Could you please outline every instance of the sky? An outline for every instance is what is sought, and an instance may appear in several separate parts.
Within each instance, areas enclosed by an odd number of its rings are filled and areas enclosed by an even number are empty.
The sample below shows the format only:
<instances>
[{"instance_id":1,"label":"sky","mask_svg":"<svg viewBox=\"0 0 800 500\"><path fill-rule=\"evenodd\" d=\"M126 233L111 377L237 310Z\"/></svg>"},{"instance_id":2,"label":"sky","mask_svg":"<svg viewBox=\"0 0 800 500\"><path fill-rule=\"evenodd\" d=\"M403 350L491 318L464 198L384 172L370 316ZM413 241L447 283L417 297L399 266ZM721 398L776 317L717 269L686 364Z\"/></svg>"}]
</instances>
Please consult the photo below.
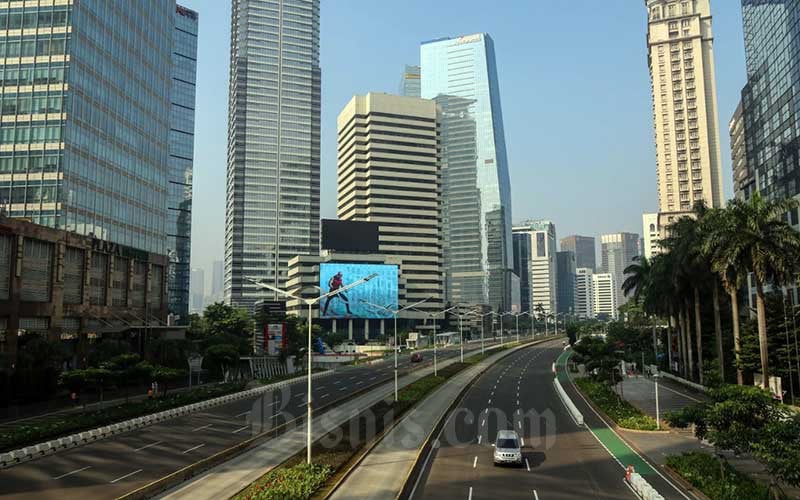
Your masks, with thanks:
<instances>
[{"instance_id":1,"label":"sky","mask_svg":"<svg viewBox=\"0 0 800 500\"><path fill-rule=\"evenodd\" d=\"M419 63L419 42L436 38L486 32L494 39L511 183L513 220L548 219L555 223L558 238L571 234L595 236L615 231L642 232L641 214L658 210L652 108L646 46L646 12L643 0L496 0L407 0L400 2L368 0L322 0L321 17L322 118L321 131L321 217L336 217L336 116L353 95L372 91L397 93L404 64ZM213 260L223 260L225 202L230 26L230 0L178 0L200 13L193 191L192 266L204 268L210 277ZM712 8L723 178L726 198L733 197L728 125L746 80L740 2L736 0L714 0Z\"/></svg>"}]
</instances>

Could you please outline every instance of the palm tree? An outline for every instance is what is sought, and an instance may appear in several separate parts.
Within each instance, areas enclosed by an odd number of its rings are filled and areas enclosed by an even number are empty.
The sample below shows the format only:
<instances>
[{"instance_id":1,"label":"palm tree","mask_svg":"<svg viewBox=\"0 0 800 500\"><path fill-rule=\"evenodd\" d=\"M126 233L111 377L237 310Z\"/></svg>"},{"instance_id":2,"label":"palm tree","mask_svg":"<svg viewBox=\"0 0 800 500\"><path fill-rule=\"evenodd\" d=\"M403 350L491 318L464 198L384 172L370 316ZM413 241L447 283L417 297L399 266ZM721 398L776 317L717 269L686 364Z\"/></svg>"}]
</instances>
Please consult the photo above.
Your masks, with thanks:
<instances>
[{"instance_id":1,"label":"palm tree","mask_svg":"<svg viewBox=\"0 0 800 500\"><path fill-rule=\"evenodd\" d=\"M721 259L731 265L746 262L755 282L760 355L762 368L762 385L766 390L769 382L768 349L766 326L765 295L764 286L771 285L778 287L794 281L800 268L800 234L791 227L784 218L787 213L798 208L800 204L794 199L766 201L757 192L747 201L735 199L729 203L727 210L731 219L730 223L738 229L736 237L723 240L724 248L720 250Z\"/></svg>"},{"instance_id":2,"label":"palm tree","mask_svg":"<svg viewBox=\"0 0 800 500\"><path fill-rule=\"evenodd\" d=\"M633 294L633 298L636 303L640 303L643 297L646 297L648 288L650 284L650 277L651 265L647 258L643 256L637 256L633 258L634 262L628 266L623 271L626 277L622 284L621 288L625 296Z\"/></svg>"}]
</instances>

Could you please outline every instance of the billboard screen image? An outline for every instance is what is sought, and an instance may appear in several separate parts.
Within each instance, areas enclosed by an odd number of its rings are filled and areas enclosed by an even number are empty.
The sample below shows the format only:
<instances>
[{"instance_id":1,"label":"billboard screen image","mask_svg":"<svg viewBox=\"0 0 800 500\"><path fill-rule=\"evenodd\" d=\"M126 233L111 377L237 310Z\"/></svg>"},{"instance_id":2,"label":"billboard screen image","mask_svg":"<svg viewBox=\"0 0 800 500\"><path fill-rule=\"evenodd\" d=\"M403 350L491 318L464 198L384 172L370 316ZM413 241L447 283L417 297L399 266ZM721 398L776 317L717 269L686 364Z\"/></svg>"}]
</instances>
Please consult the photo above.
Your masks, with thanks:
<instances>
[{"instance_id":1,"label":"billboard screen image","mask_svg":"<svg viewBox=\"0 0 800 500\"><path fill-rule=\"evenodd\" d=\"M323 299L320 303L320 317L329 319L338 318L391 318L392 314L388 311L370 306L361 301L365 301L392 309L397 309L398 301L398 270L396 265L345 263L321 263L320 268L320 288L324 294L346 286L372 274L378 275L369 281L339 294Z\"/></svg>"}]
</instances>

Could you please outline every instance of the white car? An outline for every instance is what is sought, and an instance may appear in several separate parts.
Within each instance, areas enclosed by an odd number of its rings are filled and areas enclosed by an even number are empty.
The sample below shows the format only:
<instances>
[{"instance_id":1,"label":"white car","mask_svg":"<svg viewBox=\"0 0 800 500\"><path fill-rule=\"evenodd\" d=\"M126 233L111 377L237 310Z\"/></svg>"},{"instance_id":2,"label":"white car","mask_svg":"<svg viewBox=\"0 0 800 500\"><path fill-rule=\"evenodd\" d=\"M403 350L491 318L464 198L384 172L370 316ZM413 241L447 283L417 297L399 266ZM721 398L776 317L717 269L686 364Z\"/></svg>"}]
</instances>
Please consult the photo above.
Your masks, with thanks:
<instances>
[{"instance_id":1,"label":"white car","mask_svg":"<svg viewBox=\"0 0 800 500\"><path fill-rule=\"evenodd\" d=\"M497 435L496 441L494 445L494 458L493 456L494 465L505 464L512 464L521 465L523 460L519 436L514 430L500 430Z\"/></svg>"}]
</instances>

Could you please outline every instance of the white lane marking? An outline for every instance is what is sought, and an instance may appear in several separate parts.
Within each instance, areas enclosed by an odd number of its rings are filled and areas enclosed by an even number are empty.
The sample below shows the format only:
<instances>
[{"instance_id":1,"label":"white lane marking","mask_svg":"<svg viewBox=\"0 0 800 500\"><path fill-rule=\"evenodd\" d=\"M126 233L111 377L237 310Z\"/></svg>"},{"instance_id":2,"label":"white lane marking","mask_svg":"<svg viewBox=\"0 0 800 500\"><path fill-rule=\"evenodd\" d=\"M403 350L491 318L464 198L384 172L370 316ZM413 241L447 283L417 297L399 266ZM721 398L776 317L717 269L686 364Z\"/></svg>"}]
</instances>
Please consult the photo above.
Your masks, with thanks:
<instances>
[{"instance_id":1,"label":"white lane marking","mask_svg":"<svg viewBox=\"0 0 800 500\"><path fill-rule=\"evenodd\" d=\"M530 465L528 459L529 458L525 458L525 462L527 469L528 472L530 472L531 468L530 470Z\"/></svg>"},{"instance_id":2,"label":"white lane marking","mask_svg":"<svg viewBox=\"0 0 800 500\"><path fill-rule=\"evenodd\" d=\"M538 494L536 490L534 490L534 496L535 500L539 500Z\"/></svg>"},{"instance_id":3,"label":"white lane marking","mask_svg":"<svg viewBox=\"0 0 800 500\"><path fill-rule=\"evenodd\" d=\"M493 400L489 399L487 404L490 405L491 405L491 401Z\"/></svg>"},{"instance_id":4,"label":"white lane marking","mask_svg":"<svg viewBox=\"0 0 800 500\"><path fill-rule=\"evenodd\" d=\"M349 380L353 380L356 379L356 376L351 376L353 377L349 377Z\"/></svg>"},{"instance_id":5,"label":"white lane marking","mask_svg":"<svg viewBox=\"0 0 800 500\"><path fill-rule=\"evenodd\" d=\"M373 376L369 378L369 380L373 380L377 377Z\"/></svg>"},{"instance_id":6,"label":"white lane marking","mask_svg":"<svg viewBox=\"0 0 800 500\"><path fill-rule=\"evenodd\" d=\"M472 495L473 489L471 486L469 489L469 493L468 500L471 500L472 499Z\"/></svg>"},{"instance_id":7,"label":"white lane marking","mask_svg":"<svg viewBox=\"0 0 800 500\"><path fill-rule=\"evenodd\" d=\"M205 446L205 444L201 444L186 450L182 452L182 454L186 454L190 452Z\"/></svg>"},{"instance_id":8,"label":"white lane marking","mask_svg":"<svg viewBox=\"0 0 800 500\"><path fill-rule=\"evenodd\" d=\"M517 410L517 414L521 414L521 409L518 408Z\"/></svg>"},{"instance_id":9,"label":"white lane marking","mask_svg":"<svg viewBox=\"0 0 800 500\"><path fill-rule=\"evenodd\" d=\"M478 457L476 455L474 458L473 464L473 468L476 468L477 462Z\"/></svg>"},{"instance_id":10,"label":"white lane marking","mask_svg":"<svg viewBox=\"0 0 800 500\"><path fill-rule=\"evenodd\" d=\"M236 434L244 430L249 428L249 425L246 425L231 432L234 434Z\"/></svg>"},{"instance_id":11,"label":"white lane marking","mask_svg":"<svg viewBox=\"0 0 800 500\"><path fill-rule=\"evenodd\" d=\"M137 474L143 470L144 469L139 469L135 471L110 481L110 484L113 484L119 481L134 475Z\"/></svg>"},{"instance_id":12,"label":"white lane marking","mask_svg":"<svg viewBox=\"0 0 800 500\"><path fill-rule=\"evenodd\" d=\"M347 387L343 387L338 390L343 391L347 390Z\"/></svg>"},{"instance_id":13,"label":"white lane marking","mask_svg":"<svg viewBox=\"0 0 800 500\"><path fill-rule=\"evenodd\" d=\"M321 398L324 398L329 396L329 394L327 393L323 394L319 397Z\"/></svg>"},{"instance_id":14,"label":"white lane marking","mask_svg":"<svg viewBox=\"0 0 800 500\"><path fill-rule=\"evenodd\" d=\"M521 429L522 427L521 422L518 422L518 428Z\"/></svg>"},{"instance_id":15,"label":"white lane marking","mask_svg":"<svg viewBox=\"0 0 800 500\"><path fill-rule=\"evenodd\" d=\"M70 472L51 478L54 480L62 479L63 478L80 472L88 469L92 467L93 466L87 466L82 468L74 470Z\"/></svg>"},{"instance_id":16,"label":"white lane marking","mask_svg":"<svg viewBox=\"0 0 800 500\"><path fill-rule=\"evenodd\" d=\"M300 404L296 406L299 408L301 408L307 406L307 402L303 402Z\"/></svg>"},{"instance_id":17,"label":"white lane marking","mask_svg":"<svg viewBox=\"0 0 800 500\"><path fill-rule=\"evenodd\" d=\"M488 407L486 408L484 413L487 414L488 414L489 409Z\"/></svg>"},{"instance_id":18,"label":"white lane marking","mask_svg":"<svg viewBox=\"0 0 800 500\"><path fill-rule=\"evenodd\" d=\"M357 380L356 385L359 385L363 384L363 381L358 381Z\"/></svg>"},{"instance_id":19,"label":"white lane marking","mask_svg":"<svg viewBox=\"0 0 800 500\"><path fill-rule=\"evenodd\" d=\"M481 425L482 426L484 426L486 422L485 418L484 420L483 418Z\"/></svg>"},{"instance_id":20,"label":"white lane marking","mask_svg":"<svg viewBox=\"0 0 800 500\"><path fill-rule=\"evenodd\" d=\"M133 450L135 452L137 452L145 449L151 447L156 446L162 443L164 441L159 441L146 445L143 446Z\"/></svg>"},{"instance_id":21,"label":"white lane marking","mask_svg":"<svg viewBox=\"0 0 800 500\"><path fill-rule=\"evenodd\" d=\"M525 445L524 440L525 439L521 437L520 440L521 438L521 446L524 447Z\"/></svg>"},{"instance_id":22,"label":"white lane marking","mask_svg":"<svg viewBox=\"0 0 800 500\"><path fill-rule=\"evenodd\" d=\"M236 418L237 418L251 414L250 413L250 411L246 411L244 412L237 415L236 414Z\"/></svg>"},{"instance_id":23,"label":"white lane marking","mask_svg":"<svg viewBox=\"0 0 800 500\"><path fill-rule=\"evenodd\" d=\"M195 432L212 427L213 424L209 424L204 426L203 426L193 429L193 432Z\"/></svg>"},{"instance_id":24,"label":"white lane marking","mask_svg":"<svg viewBox=\"0 0 800 500\"><path fill-rule=\"evenodd\" d=\"M337 380L332 383L334 384L338 384L342 381L339 380Z\"/></svg>"},{"instance_id":25,"label":"white lane marking","mask_svg":"<svg viewBox=\"0 0 800 500\"><path fill-rule=\"evenodd\" d=\"M295 397L304 397L305 395L305 393L299 393L295 395L293 396Z\"/></svg>"},{"instance_id":26,"label":"white lane marking","mask_svg":"<svg viewBox=\"0 0 800 500\"><path fill-rule=\"evenodd\" d=\"M478 444L481 444L482 436L483 435L479 435L478 438Z\"/></svg>"}]
</instances>

